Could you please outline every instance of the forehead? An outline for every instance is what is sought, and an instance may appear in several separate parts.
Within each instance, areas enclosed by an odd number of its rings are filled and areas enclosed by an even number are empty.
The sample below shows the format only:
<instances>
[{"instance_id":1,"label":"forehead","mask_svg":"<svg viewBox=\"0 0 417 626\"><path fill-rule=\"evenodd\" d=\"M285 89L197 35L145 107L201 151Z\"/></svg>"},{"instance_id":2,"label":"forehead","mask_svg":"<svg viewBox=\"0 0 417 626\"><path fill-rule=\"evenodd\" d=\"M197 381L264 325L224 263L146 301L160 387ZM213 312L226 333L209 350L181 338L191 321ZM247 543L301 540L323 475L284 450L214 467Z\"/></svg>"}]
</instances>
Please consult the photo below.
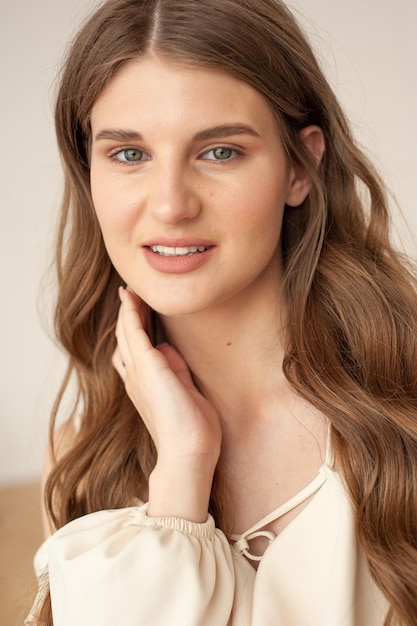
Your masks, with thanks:
<instances>
[{"instance_id":1,"label":"forehead","mask_svg":"<svg viewBox=\"0 0 417 626\"><path fill-rule=\"evenodd\" d=\"M94 134L101 126L134 127L178 128L185 125L192 133L203 126L237 121L271 129L271 125L276 125L271 111L265 100L259 92L243 81L221 70L183 64L154 56L147 56L125 64L111 80L93 106L91 120Z\"/></svg>"}]
</instances>

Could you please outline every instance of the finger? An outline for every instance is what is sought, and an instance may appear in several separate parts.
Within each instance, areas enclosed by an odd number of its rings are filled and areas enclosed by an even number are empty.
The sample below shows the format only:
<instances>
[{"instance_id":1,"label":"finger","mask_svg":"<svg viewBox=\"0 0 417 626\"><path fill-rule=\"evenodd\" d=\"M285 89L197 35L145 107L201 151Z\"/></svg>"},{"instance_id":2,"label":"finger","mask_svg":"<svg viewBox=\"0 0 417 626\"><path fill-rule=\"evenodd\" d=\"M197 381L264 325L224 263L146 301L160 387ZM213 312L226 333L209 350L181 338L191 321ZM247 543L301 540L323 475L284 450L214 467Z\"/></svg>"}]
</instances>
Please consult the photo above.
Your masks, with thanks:
<instances>
[{"instance_id":1,"label":"finger","mask_svg":"<svg viewBox=\"0 0 417 626\"><path fill-rule=\"evenodd\" d=\"M133 355L131 349L130 344L132 337L135 333L143 333L144 330L140 308L140 299L132 292L119 287L119 296L121 304L116 325L115 333L119 350L120 350L123 362L127 365L131 365ZM147 343L145 338L145 345Z\"/></svg>"},{"instance_id":2,"label":"finger","mask_svg":"<svg viewBox=\"0 0 417 626\"><path fill-rule=\"evenodd\" d=\"M147 332L148 332L150 325L150 309L138 295L128 287L125 289L119 289L119 295L122 303L125 302L126 304L126 308L136 313L137 317L137 321L139 322L141 328Z\"/></svg>"},{"instance_id":3,"label":"finger","mask_svg":"<svg viewBox=\"0 0 417 626\"><path fill-rule=\"evenodd\" d=\"M186 387L194 386L190 371L185 361L178 351L172 346L168 344L161 344L158 348L159 351L166 359L170 368L181 382Z\"/></svg>"},{"instance_id":4,"label":"finger","mask_svg":"<svg viewBox=\"0 0 417 626\"><path fill-rule=\"evenodd\" d=\"M154 349L145 328L144 323L146 316L146 305L134 294L128 290L124 290L119 319L117 329L119 345L121 352L126 364L135 358L136 359L150 350Z\"/></svg>"},{"instance_id":5,"label":"finger","mask_svg":"<svg viewBox=\"0 0 417 626\"><path fill-rule=\"evenodd\" d=\"M113 366L119 375L123 382L125 382L126 378L126 368L119 348L117 347L112 356L112 362Z\"/></svg>"},{"instance_id":6,"label":"finger","mask_svg":"<svg viewBox=\"0 0 417 626\"><path fill-rule=\"evenodd\" d=\"M124 323L122 313L122 303L119 310L119 311L115 329L115 334L117 342L117 348L122 356L122 361L125 362L129 357L129 350L124 328Z\"/></svg>"}]
</instances>

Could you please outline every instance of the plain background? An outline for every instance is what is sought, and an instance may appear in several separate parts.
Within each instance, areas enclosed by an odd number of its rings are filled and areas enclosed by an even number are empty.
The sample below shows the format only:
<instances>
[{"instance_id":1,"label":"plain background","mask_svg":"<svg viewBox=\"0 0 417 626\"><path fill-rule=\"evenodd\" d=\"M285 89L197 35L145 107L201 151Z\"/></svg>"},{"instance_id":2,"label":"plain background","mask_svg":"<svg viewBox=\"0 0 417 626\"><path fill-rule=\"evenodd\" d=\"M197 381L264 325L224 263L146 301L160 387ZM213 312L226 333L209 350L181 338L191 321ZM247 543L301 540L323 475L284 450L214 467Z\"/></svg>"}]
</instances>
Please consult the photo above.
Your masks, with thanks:
<instances>
[{"instance_id":1,"label":"plain background","mask_svg":"<svg viewBox=\"0 0 417 626\"><path fill-rule=\"evenodd\" d=\"M49 414L64 366L64 360L51 338L51 305L53 294L47 272L53 249L53 233L60 201L61 179L59 160L55 146L52 115L55 80L65 48L81 20L98 1L86 0L23 0L19 3L5 2L0 9L0 118L2 147L0 151L0 252L1 256L0 393L0 486L26 483L38 479L46 440ZM401 206L409 231L393 202L394 224L397 240L413 257L417 258L417 115L417 41L414 31L417 20L417 0L349 0L292 0L288 3L304 26L331 83L349 116L357 139L374 161Z\"/></svg>"}]
</instances>

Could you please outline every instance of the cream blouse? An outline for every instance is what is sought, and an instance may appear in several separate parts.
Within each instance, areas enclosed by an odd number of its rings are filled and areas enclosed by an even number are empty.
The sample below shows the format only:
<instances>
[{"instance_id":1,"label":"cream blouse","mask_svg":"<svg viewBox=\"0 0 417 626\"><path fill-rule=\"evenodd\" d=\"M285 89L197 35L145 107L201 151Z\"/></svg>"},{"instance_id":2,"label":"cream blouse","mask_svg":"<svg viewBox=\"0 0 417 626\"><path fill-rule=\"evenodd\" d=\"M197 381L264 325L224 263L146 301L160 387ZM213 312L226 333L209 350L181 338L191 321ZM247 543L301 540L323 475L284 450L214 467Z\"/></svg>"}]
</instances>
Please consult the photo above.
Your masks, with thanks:
<instances>
[{"instance_id":1,"label":"cream blouse","mask_svg":"<svg viewBox=\"0 0 417 626\"><path fill-rule=\"evenodd\" d=\"M54 626L366 626L382 626L387 610L387 603L371 578L366 561L355 536L355 524L351 506L340 477L326 460L314 481L287 503L230 543L209 516L206 523L199 524L172 517L148 517L146 505L115 510L99 511L77 519L60 529L41 546L35 558L36 574L49 573ZM261 529L308 498L309 502L277 537ZM260 534L270 541L256 571L250 564L250 540ZM25 625L36 624L35 605Z\"/></svg>"}]
</instances>

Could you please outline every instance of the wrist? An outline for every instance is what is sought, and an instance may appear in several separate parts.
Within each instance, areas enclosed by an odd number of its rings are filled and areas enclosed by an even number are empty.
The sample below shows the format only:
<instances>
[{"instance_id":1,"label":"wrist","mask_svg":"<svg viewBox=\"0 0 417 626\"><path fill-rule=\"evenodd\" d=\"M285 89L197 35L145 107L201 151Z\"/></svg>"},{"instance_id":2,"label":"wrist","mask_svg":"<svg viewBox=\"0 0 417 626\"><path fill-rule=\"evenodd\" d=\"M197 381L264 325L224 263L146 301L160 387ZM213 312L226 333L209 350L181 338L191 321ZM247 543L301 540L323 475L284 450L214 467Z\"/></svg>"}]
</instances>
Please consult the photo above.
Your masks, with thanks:
<instances>
[{"instance_id":1,"label":"wrist","mask_svg":"<svg viewBox=\"0 0 417 626\"><path fill-rule=\"evenodd\" d=\"M202 459L176 459L171 462L159 460L149 478L149 492L148 515L152 517L170 516L184 519L197 523L204 523L207 519L210 496L214 472L216 464Z\"/></svg>"}]
</instances>

